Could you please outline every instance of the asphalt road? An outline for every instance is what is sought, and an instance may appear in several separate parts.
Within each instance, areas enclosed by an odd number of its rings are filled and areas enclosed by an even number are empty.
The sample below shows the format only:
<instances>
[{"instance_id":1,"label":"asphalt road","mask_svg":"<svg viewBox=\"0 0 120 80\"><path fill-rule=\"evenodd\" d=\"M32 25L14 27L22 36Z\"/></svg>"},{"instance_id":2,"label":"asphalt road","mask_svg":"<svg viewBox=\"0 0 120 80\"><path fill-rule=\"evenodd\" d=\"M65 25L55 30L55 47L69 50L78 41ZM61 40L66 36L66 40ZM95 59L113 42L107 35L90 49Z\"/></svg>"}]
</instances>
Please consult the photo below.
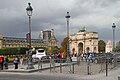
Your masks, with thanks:
<instances>
[{"instance_id":1,"label":"asphalt road","mask_svg":"<svg viewBox=\"0 0 120 80\"><path fill-rule=\"evenodd\" d=\"M43 74L33 73L35 74L31 73L7 73L3 72L5 73L1 72L0 73L0 80L78 80L78 79L76 79L73 77L67 75L66 77L66 75L54 74ZM79 80L83 80L84 79L80 79Z\"/></svg>"}]
</instances>

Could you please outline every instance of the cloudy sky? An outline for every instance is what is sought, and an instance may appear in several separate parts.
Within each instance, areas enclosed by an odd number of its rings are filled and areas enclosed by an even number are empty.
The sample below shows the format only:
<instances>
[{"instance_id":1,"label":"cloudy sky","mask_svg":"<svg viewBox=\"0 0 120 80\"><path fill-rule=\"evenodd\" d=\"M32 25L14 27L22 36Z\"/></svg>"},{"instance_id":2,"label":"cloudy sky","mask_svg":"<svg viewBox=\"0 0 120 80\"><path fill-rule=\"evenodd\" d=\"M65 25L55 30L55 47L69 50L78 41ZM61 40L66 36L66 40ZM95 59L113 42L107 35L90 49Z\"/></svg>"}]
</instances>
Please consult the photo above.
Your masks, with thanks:
<instances>
[{"instance_id":1,"label":"cloudy sky","mask_svg":"<svg viewBox=\"0 0 120 80\"><path fill-rule=\"evenodd\" d=\"M66 35L66 22L65 15L66 17L66 12L70 12L70 17L71 15L70 22L70 34L74 34L75 33L84 26L86 26L88 31L94 31L98 32L99 37L99 41L101 39L106 41L108 40L112 40L112 24L115 23L116 25L116 42L120 40L119 31L120 33L120 0L0 0L0 33L2 33L4 37L25 37L26 33L28 33L28 17L26 14L26 7L27 7L29 2L30 2L32 7L33 7L32 24L32 38L38 38L40 31L46 29L54 29L55 33L55 35L59 41L59 45L60 43Z\"/></svg>"}]
</instances>

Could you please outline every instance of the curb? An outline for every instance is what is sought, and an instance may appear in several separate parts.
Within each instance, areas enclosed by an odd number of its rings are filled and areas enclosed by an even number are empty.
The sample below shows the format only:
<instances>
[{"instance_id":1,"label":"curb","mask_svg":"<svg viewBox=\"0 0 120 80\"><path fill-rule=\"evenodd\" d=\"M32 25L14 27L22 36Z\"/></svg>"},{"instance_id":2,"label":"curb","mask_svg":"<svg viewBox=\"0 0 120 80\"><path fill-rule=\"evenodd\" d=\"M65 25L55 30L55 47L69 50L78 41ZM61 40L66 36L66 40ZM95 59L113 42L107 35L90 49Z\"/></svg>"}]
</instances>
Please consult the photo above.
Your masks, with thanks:
<instances>
[{"instance_id":1,"label":"curb","mask_svg":"<svg viewBox=\"0 0 120 80\"><path fill-rule=\"evenodd\" d=\"M30 70L26 69L11 69L1 70L1 72L13 72L26 73L30 73L39 71L44 70L50 69L50 66L48 67L44 67L41 69L42 68L36 69L28 69ZM68 63L64 64L61 64L62 68L64 66L68 66ZM54 66L56 67L60 67L60 65L56 65L58 66ZM54 67L52 66L51 66L52 69ZM73 63L71 64L75 64L77 63Z\"/></svg>"}]
</instances>

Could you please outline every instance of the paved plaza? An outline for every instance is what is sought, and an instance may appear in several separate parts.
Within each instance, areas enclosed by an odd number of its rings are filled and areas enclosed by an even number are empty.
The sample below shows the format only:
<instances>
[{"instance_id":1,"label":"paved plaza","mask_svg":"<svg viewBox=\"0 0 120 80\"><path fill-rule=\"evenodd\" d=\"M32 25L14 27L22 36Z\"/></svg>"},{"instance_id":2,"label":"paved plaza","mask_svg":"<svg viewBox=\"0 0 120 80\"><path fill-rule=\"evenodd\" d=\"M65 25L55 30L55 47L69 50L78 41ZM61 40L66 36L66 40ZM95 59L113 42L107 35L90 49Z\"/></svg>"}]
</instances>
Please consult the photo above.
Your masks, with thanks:
<instances>
[{"instance_id":1,"label":"paved plaza","mask_svg":"<svg viewBox=\"0 0 120 80\"><path fill-rule=\"evenodd\" d=\"M88 76L88 66L87 62L83 61L81 61L78 65L75 61L75 63L70 65L71 64L65 63L55 63L55 66L57 67L53 68L50 69L50 65L52 68L53 66L49 64L51 63L46 63L42 64L42 70L40 65L39 67L38 64L36 64L34 65L35 69L28 70L26 69L27 65L22 66L20 65L19 64L19 69L15 70L14 67L14 65L9 65L9 69L8 70L4 70L0 73L5 72L10 73L14 73L19 72L17 73L25 74L26 71L28 74L41 74L46 75L44 74L54 75L58 75L56 74L60 75L73 76L71 77L79 78L85 80L118 80L118 77L120 73L120 69L119 66L118 66L114 68L114 65L110 64L108 64L108 68L107 75L106 77L106 65L105 63L99 64L91 63L89 67L89 73L90 73ZM33 73L29 73L30 71Z\"/></svg>"}]
</instances>

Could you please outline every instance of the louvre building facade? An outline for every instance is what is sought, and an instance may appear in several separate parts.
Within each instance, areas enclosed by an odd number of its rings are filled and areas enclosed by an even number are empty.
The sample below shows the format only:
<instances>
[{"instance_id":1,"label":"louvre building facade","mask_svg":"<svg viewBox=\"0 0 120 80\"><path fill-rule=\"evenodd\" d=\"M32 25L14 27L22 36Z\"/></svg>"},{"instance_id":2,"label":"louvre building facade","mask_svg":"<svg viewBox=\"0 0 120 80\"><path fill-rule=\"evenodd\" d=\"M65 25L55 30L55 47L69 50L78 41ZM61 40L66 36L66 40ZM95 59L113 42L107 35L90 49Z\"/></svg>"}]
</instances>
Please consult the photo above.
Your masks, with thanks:
<instances>
[{"instance_id":1,"label":"louvre building facade","mask_svg":"<svg viewBox=\"0 0 120 80\"><path fill-rule=\"evenodd\" d=\"M40 35L38 39L31 39L31 46L34 47L46 47L46 48L50 47L59 46L57 44L57 40L55 36L54 35L54 30L53 29L49 30L41 31ZM28 47L29 43L27 39L28 38L23 38L9 37L4 37L3 34L0 33L0 48L8 48L19 47L17 48L22 47Z\"/></svg>"}]
</instances>

